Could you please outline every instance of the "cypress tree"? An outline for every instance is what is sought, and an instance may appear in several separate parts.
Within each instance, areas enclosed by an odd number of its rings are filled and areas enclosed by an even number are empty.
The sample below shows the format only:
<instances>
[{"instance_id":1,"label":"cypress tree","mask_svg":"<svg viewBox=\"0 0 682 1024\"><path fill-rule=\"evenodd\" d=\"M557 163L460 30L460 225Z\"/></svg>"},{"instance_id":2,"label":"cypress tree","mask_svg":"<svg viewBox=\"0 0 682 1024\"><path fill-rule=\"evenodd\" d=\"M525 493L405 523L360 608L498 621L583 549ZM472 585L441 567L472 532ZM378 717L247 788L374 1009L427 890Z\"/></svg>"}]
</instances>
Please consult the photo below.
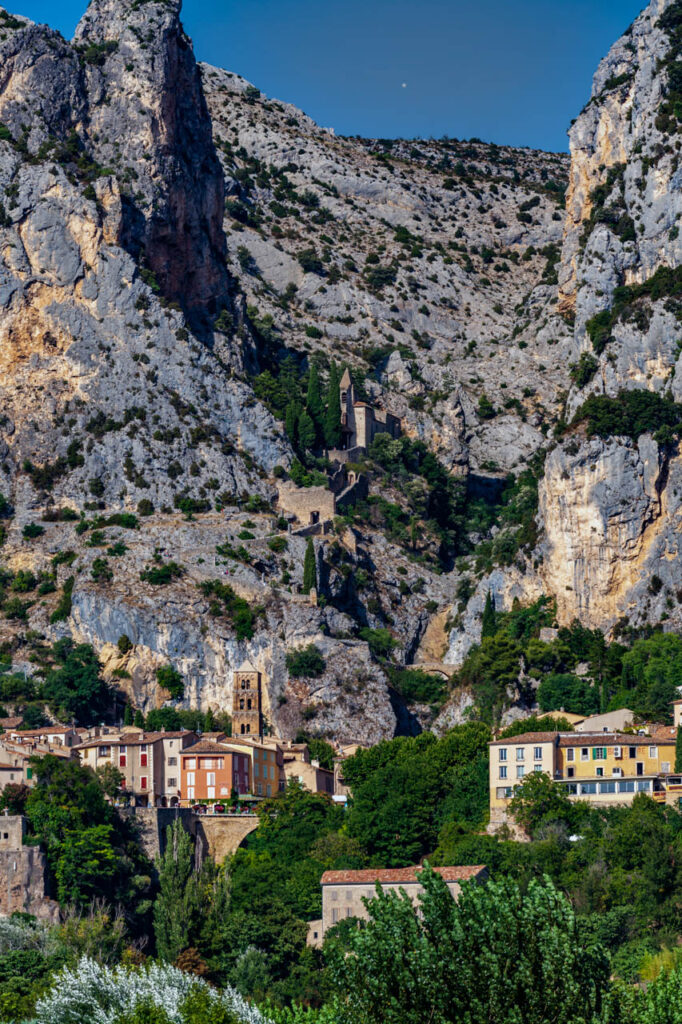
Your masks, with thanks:
<instances>
[{"instance_id":1,"label":"cypress tree","mask_svg":"<svg viewBox=\"0 0 682 1024\"><path fill-rule=\"evenodd\" d=\"M286 406L285 417L285 427L286 433L292 445L295 447L297 446L297 427L300 411L300 407L298 403L294 401L290 401Z\"/></svg>"},{"instance_id":2,"label":"cypress tree","mask_svg":"<svg viewBox=\"0 0 682 1024\"><path fill-rule=\"evenodd\" d=\"M682 772L682 726L678 726L677 731L675 761L675 772Z\"/></svg>"},{"instance_id":3,"label":"cypress tree","mask_svg":"<svg viewBox=\"0 0 682 1024\"><path fill-rule=\"evenodd\" d=\"M336 365L332 363L329 374L327 405L324 428L325 440L328 448L336 448L340 445L342 436L341 427L341 409L339 383L340 379Z\"/></svg>"},{"instance_id":4,"label":"cypress tree","mask_svg":"<svg viewBox=\"0 0 682 1024\"><path fill-rule=\"evenodd\" d=\"M316 439L316 431L314 421L304 409L300 414L297 423L297 433L299 446L302 452L311 450L315 447Z\"/></svg>"},{"instance_id":5,"label":"cypress tree","mask_svg":"<svg viewBox=\"0 0 682 1024\"><path fill-rule=\"evenodd\" d=\"M209 708L206 713L204 717L204 732L211 732L215 730L215 718L213 712L211 708Z\"/></svg>"},{"instance_id":6,"label":"cypress tree","mask_svg":"<svg viewBox=\"0 0 682 1024\"><path fill-rule=\"evenodd\" d=\"M139 708L135 711L133 723L136 728L144 728L144 717L141 710Z\"/></svg>"},{"instance_id":7,"label":"cypress tree","mask_svg":"<svg viewBox=\"0 0 682 1024\"><path fill-rule=\"evenodd\" d=\"M316 560L314 546L312 538L309 538L305 553L303 575L303 593L309 594L311 590L317 586L317 581Z\"/></svg>"},{"instance_id":8,"label":"cypress tree","mask_svg":"<svg viewBox=\"0 0 682 1024\"><path fill-rule=\"evenodd\" d=\"M488 637L493 637L496 632L496 612L494 598L490 590L488 592L485 604L482 620L482 626L481 635L482 639Z\"/></svg>"},{"instance_id":9,"label":"cypress tree","mask_svg":"<svg viewBox=\"0 0 682 1024\"><path fill-rule=\"evenodd\" d=\"M124 711L124 716L123 721L124 725L128 725L128 726L133 724L133 711L131 705L127 702Z\"/></svg>"},{"instance_id":10,"label":"cypress tree","mask_svg":"<svg viewBox=\"0 0 682 1024\"><path fill-rule=\"evenodd\" d=\"M317 438L321 440L322 434L324 412L317 364L313 362L310 367L306 404L306 410L315 425Z\"/></svg>"}]
</instances>

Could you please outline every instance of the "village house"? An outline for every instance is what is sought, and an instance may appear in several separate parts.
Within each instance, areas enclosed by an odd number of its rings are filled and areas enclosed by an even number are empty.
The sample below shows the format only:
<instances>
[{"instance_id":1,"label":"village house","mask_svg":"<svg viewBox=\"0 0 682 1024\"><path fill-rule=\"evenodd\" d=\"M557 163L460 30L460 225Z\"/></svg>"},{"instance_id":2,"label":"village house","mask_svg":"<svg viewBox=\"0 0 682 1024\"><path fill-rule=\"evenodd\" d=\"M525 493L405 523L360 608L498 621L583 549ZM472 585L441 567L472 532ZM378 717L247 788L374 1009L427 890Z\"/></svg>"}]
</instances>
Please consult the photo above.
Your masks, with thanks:
<instances>
[{"instance_id":1,"label":"village house","mask_svg":"<svg viewBox=\"0 0 682 1024\"><path fill-rule=\"evenodd\" d=\"M3 734L0 738L0 788L9 783L20 785L22 784L32 788L35 784L34 770L30 760L34 757L43 757L49 754L69 760L77 756L73 748L65 746L60 742L54 744L40 742L38 737L17 732L10 736Z\"/></svg>"},{"instance_id":2,"label":"village house","mask_svg":"<svg viewBox=\"0 0 682 1024\"><path fill-rule=\"evenodd\" d=\"M16 727L5 729L5 736L16 741L28 740L50 746L74 747L80 743L80 736L78 731L74 726L47 725L37 729L29 730L22 730Z\"/></svg>"},{"instance_id":3,"label":"village house","mask_svg":"<svg viewBox=\"0 0 682 1024\"><path fill-rule=\"evenodd\" d=\"M308 944L312 946L321 946L327 931L342 920L349 918L367 919L369 915L363 901L375 897L377 883L383 891L404 891L415 905L422 890L418 875L422 869L418 866L399 869L374 869L335 871L326 871L322 876L322 918L309 923ZM433 870L442 877L455 900L459 897L463 882L483 883L488 877L487 868L483 865L469 866L437 867Z\"/></svg>"},{"instance_id":4,"label":"village house","mask_svg":"<svg viewBox=\"0 0 682 1024\"><path fill-rule=\"evenodd\" d=\"M130 726L114 734L102 735L76 747L83 764L95 770L103 765L110 764L117 768L123 776L123 795L138 806L173 806L178 804L180 799L180 788L179 758L184 748L197 741L196 733L186 730L174 732L149 732Z\"/></svg>"},{"instance_id":5,"label":"village house","mask_svg":"<svg viewBox=\"0 0 682 1024\"><path fill-rule=\"evenodd\" d=\"M284 774L287 781L294 779L299 782L305 788L315 793L323 793L334 796L334 772L320 766L319 761L311 759L307 744L295 744L288 741L282 748Z\"/></svg>"},{"instance_id":6,"label":"village house","mask_svg":"<svg viewBox=\"0 0 682 1024\"><path fill-rule=\"evenodd\" d=\"M657 801L679 806L682 795L682 778L674 773L676 729L659 725L650 734L611 732L555 732L527 733L490 743L489 789L490 793L490 824L495 827L509 822L508 808L516 789L531 772L544 773L561 785L570 800L584 800L595 805L606 806L631 803L638 793L645 793Z\"/></svg>"},{"instance_id":7,"label":"village house","mask_svg":"<svg viewBox=\"0 0 682 1024\"><path fill-rule=\"evenodd\" d=\"M229 800L234 794L245 795L251 793L251 762L248 753L231 746L228 742L216 742L212 740L203 739L184 749L181 754L180 785L182 799L188 802L215 800Z\"/></svg>"}]
</instances>

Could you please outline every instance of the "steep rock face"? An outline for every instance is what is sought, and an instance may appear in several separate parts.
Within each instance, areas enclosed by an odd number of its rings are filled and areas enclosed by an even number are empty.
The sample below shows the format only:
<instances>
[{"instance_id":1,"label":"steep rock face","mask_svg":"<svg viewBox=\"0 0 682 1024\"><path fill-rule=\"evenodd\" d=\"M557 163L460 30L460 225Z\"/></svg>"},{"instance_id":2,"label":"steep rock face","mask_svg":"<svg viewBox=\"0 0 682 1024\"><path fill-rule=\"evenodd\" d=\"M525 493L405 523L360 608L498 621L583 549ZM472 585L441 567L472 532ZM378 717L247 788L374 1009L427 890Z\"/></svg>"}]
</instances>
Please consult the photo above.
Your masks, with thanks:
<instances>
[{"instance_id":1,"label":"steep rock face","mask_svg":"<svg viewBox=\"0 0 682 1024\"><path fill-rule=\"evenodd\" d=\"M179 21L181 0L166 0L140 4L130 0L98 0L90 4L76 31L73 44L84 57L83 77L89 103L79 129L87 134L89 152L102 166L116 169L129 184L122 202L121 244L144 260L157 277L163 294L189 308L216 316L228 290L224 237L222 227L224 186L222 171L213 146L210 122L191 43Z\"/></svg>"},{"instance_id":2,"label":"steep rock face","mask_svg":"<svg viewBox=\"0 0 682 1024\"><path fill-rule=\"evenodd\" d=\"M540 512L545 528L544 558L540 571L547 592L556 595L558 618L565 623L576 617L591 627L611 626L621 616L643 613L649 600L647 590L653 570L671 587L675 586L675 567L669 563L679 556L675 525L679 514L676 490L680 474L679 457L671 460L647 434L636 443L618 437L605 441L596 439L569 450L556 448L547 460L540 498ZM654 601L654 612L662 613L663 599Z\"/></svg>"},{"instance_id":3,"label":"steep rock face","mask_svg":"<svg viewBox=\"0 0 682 1024\"><path fill-rule=\"evenodd\" d=\"M571 164L564 243L559 273L560 309L575 317L573 338L563 345L561 353L567 364L584 352L597 362L592 378L572 388L566 407L569 420L589 394L615 395L624 390L642 389L681 398L682 380L678 371L681 311L673 272L682 262L682 173L676 109L682 6L673 0L653 0L600 64L594 79L592 98L571 129ZM679 456L677 449L661 448L645 433L635 442L624 438L586 439L583 429L573 430L548 457L540 491L541 519L544 527L539 574L548 593L555 594L562 623L577 617L593 626L609 628L622 616L634 622L657 621L663 616L675 627L680 617L674 593L679 572L678 518Z\"/></svg>"},{"instance_id":4,"label":"steep rock face","mask_svg":"<svg viewBox=\"0 0 682 1024\"><path fill-rule=\"evenodd\" d=\"M344 360L365 376L371 397L402 418L407 432L424 440L452 472L517 470L543 442L545 430L559 413L561 392L568 386L567 365L555 355L568 329L556 312L556 266L563 227L561 198L567 171L566 156L449 140L364 140L338 137L293 106L267 97L239 76L205 65L200 65L216 141L228 185L225 225L230 265L259 320L269 315L277 342L299 352ZM478 401L484 394L499 412L498 418L479 416ZM317 257L317 265L300 261L306 252Z\"/></svg>"}]
</instances>

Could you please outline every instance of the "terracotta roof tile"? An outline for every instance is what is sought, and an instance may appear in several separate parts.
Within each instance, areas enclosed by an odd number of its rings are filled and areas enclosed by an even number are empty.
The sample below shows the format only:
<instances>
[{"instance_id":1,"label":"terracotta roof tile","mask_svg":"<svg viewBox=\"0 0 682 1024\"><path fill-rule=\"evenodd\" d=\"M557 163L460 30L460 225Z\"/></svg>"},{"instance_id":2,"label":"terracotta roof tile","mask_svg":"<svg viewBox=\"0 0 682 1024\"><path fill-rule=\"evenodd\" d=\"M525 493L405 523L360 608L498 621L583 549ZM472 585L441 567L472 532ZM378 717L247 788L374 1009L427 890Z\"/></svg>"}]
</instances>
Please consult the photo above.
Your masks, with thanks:
<instances>
[{"instance_id":1,"label":"terracotta roof tile","mask_svg":"<svg viewBox=\"0 0 682 1024\"><path fill-rule=\"evenodd\" d=\"M183 749L182 756L193 755L199 753L220 753L224 754L232 752L228 746L220 743L214 742L210 740L200 740L200 741Z\"/></svg>"},{"instance_id":2,"label":"terracotta roof tile","mask_svg":"<svg viewBox=\"0 0 682 1024\"><path fill-rule=\"evenodd\" d=\"M522 743L530 743L534 741L541 743L554 741L558 737L563 735L555 731L553 732L546 732L526 733L515 736L493 741L491 745L510 745Z\"/></svg>"},{"instance_id":3,"label":"terracotta roof tile","mask_svg":"<svg viewBox=\"0 0 682 1024\"><path fill-rule=\"evenodd\" d=\"M417 873L424 869L418 865L412 867L397 869L367 869L361 870L327 871L322 875L321 885L338 884L390 884L414 883L418 881ZM447 882L465 881L477 877L487 870L485 865L468 866L435 867L433 870Z\"/></svg>"}]
</instances>

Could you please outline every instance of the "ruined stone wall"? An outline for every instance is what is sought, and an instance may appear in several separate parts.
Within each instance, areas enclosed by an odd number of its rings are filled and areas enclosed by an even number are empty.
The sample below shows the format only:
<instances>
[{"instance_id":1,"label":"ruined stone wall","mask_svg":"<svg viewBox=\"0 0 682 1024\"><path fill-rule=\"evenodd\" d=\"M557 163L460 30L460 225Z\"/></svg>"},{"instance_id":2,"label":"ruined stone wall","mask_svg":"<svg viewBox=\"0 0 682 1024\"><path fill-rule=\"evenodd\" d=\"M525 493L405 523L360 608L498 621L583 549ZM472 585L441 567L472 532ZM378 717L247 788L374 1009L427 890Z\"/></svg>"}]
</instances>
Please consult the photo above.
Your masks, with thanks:
<instances>
[{"instance_id":1,"label":"ruined stone wall","mask_svg":"<svg viewBox=\"0 0 682 1024\"><path fill-rule=\"evenodd\" d=\"M320 520L333 518L336 513L336 502L334 494L325 487L300 488L293 485L284 485L279 488L278 497L281 509L296 516L302 523L309 524L312 513L318 513Z\"/></svg>"}]
</instances>

